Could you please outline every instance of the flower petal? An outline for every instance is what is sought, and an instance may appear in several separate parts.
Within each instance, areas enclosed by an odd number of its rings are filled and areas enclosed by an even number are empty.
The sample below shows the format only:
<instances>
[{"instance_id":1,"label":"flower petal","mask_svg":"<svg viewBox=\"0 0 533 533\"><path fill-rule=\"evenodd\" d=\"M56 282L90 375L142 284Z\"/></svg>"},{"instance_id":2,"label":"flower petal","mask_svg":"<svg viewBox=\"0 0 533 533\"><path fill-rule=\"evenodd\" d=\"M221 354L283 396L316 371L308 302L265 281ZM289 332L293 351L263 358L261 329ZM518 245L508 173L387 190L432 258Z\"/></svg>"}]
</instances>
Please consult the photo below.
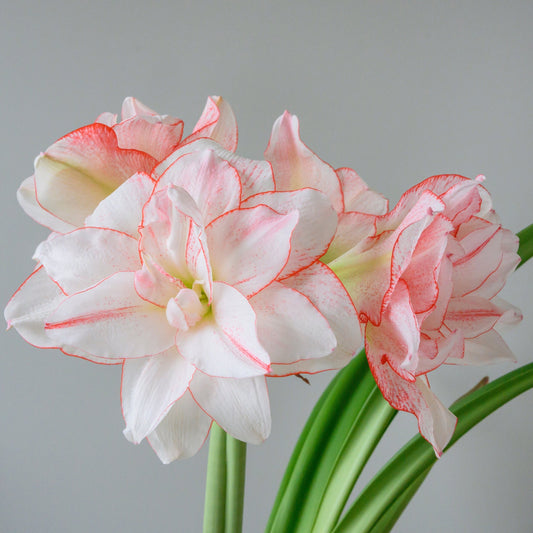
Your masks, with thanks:
<instances>
[{"instance_id":1,"label":"flower petal","mask_svg":"<svg viewBox=\"0 0 533 533\"><path fill-rule=\"evenodd\" d=\"M137 240L123 233L113 230L92 228L80 228L64 235L52 234L48 240L44 241L37 247L34 258L43 264L47 273L61 288L68 295L84 290L110 276L118 272L133 272L140 268Z\"/></svg>"},{"instance_id":2,"label":"flower petal","mask_svg":"<svg viewBox=\"0 0 533 533\"><path fill-rule=\"evenodd\" d=\"M109 358L133 358L160 353L174 344L175 329L168 324L164 309L153 305L140 298L134 289L134 272L123 272L116 274L87 290L68 297L48 318L44 329L58 346L74 346L98 357Z\"/></svg>"},{"instance_id":3,"label":"flower petal","mask_svg":"<svg viewBox=\"0 0 533 533\"><path fill-rule=\"evenodd\" d=\"M330 355L336 347L337 343L335 336L327 321L305 295L278 282L274 282L250 299L250 303L256 314L258 338L267 351L273 364L289 364L302 359L324 357Z\"/></svg>"},{"instance_id":4,"label":"flower petal","mask_svg":"<svg viewBox=\"0 0 533 533\"><path fill-rule=\"evenodd\" d=\"M299 136L299 123L297 117L286 112L274 123L269 143L265 152L265 158L272 164L277 191L290 191L308 187L316 189L324 193L329 199L335 210L339 213L343 211L343 200L340 182L333 168L316 156L301 140Z\"/></svg>"},{"instance_id":5,"label":"flower petal","mask_svg":"<svg viewBox=\"0 0 533 533\"><path fill-rule=\"evenodd\" d=\"M244 442L255 444L260 444L269 436L271 428L271 419L268 392L265 378L261 376L244 379L216 378L205 375L200 372L196 372L191 385L191 392L198 403L227 433Z\"/></svg>"},{"instance_id":6,"label":"flower petal","mask_svg":"<svg viewBox=\"0 0 533 533\"><path fill-rule=\"evenodd\" d=\"M380 194L370 190L365 182L359 177L355 171L349 168L339 168L335 171L340 181L343 194L345 212L356 212L374 215L384 215L388 210L388 200Z\"/></svg>"},{"instance_id":7,"label":"flower petal","mask_svg":"<svg viewBox=\"0 0 533 533\"><path fill-rule=\"evenodd\" d=\"M268 192L255 195L243 202L242 207L251 207L259 205L266 205L281 214L287 214L291 211L297 210L299 218L291 238L291 249L288 261L279 277L282 278L287 277L309 266L326 252L335 232L337 224L337 215L326 196L322 193L313 189L303 189L298 191L284 192Z\"/></svg>"},{"instance_id":8,"label":"flower petal","mask_svg":"<svg viewBox=\"0 0 533 533\"><path fill-rule=\"evenodd\" d=\"M153 432L164 416L168 413L175 401L179 399L186 391L194 373L194 367L182 358L174 347L160 354L149 357L124 361L123 366L121 390L122 410L126 426L124 433L128 440L138 443L149 434Z\"/></svg>"},{"instance_id":9,"label":"flower petal","mask_svg":"<svg viewBox=\"0 0 533 533\"><path fill-rule=\"evenodd\" d=\"M183 459L193 456L201 447L205 441L211 426L212 420L196 403L188 390L178 401L176 401L165 417L148 437L149 443L163 463L167 464L177 459Z\"/></svg>"},{"instance_id":10,"label":"flower petal","mask_svg":"<svg viewBox=\"0 0 533 533\"><path fill-rule=\"evenodd\" d=\"M207 238L214 280L225 282L235 287L248 297L258 292L278 277L288 261L291 248L291 238L298 219L298 211L293 211L283 216L266 206L261 205L253 208L236 210L225 214L215 220L206 228Z\"/></svg>"},{"instance_id":11,"label":"flower petal","mask_svg":"<svg viewBox=\"0 0 533 533\"><path fill-rule=\"evenodd\" d=\"M268 354L258 340L256 328L256 315L245 297L234 288L223 283L215 282L213 289L213 300L210 313L206 315L197 324L186 331L176 334L176 345L181 354L192 364L201 371L213 376L242 378L266 374L270 369L270 362Z\"/></svg>"}]
</instances>

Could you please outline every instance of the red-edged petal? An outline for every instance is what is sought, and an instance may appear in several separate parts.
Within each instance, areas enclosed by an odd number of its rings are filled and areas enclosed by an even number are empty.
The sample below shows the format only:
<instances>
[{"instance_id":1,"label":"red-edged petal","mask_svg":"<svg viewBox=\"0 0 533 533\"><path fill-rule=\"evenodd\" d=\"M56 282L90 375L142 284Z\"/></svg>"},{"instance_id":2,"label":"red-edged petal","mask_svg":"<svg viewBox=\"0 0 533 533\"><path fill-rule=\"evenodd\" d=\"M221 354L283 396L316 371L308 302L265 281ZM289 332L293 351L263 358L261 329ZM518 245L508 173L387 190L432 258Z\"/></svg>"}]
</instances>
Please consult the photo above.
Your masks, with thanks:
<instances>
[{"instance_id":1,"label":"red-edged petal","mask_svg":"<svg viewBox=\"0 0 533 533\"><path fill-rule=\"evenodd\" d=\"M166 464L178 459L183 459L193 456L201 447L207 438L211 426L212 420L196 403L188 390L184 395L177 401L173 405L165 417L148 437L149 442L161 461Z\"/></svg>"},{"instance_id":2,"label":"red-edged petal","mask_svg":"<svg viewBox=\"0 0 533 533\"><path fill-rule=\"evenodd\" d=\"M140 298L134 288L134 272L124 272L116 274L87 290L68 297L48 318L44 328L57 346L74 346L98 357L109 358L133 358L160 353L174 344L175 329L168 324L164 309L153 305Z\"/></svg>"},{"instance_id":3,"label":"red-edged petal","mask_svg":"<svg viewBox=\"0 0 533 533\"><path fill-rule=\"evenodd\" d=\"M343 200L340 182L333 168L323 161L302 142L299 135L299 123L297 117L286 112L274 123L269 143L265 152L265 158L272 164L277 191L287 191L296 190L307 187L314 188L326 194L334 208L339 213L343 211Z\"/></svg>"},{"instance_id":4,"label":"red-edged petal","mask_svg":"<svg viewBox=\"0 0 533 533\"><path fill-rule=\"evenodd\" d=\"M53 231L61 233L65 233L76 228L76 226L68 223L53 215L53 214L41 207L37 200L35 186L34 175L23 181L17 192L17 200L26 213L37 222Z\"/></svg>"},{"instance_id":5,"label":"red-edged petal","mask_svg":"<svg viewBox=\"0 0 533 533\"><path fill-rule=\"evenodd\" d=\"M465 340L464 358L454 358L446 361L451 364L468 365L484 365L505 362L516 362L516 358L506 343L501 336L496 330L493 329L474 338Z\"/></svg>"},{"instance_id":6,"label":"red-edged petal","mask_svg":"<svg viewBox=\"0 0 533 533\"><path fill-rule=\"evenodd\" d=\"M228 433L239 440L254 444L260 444L269 436L271 428L271 419L268 392L265 378L261 376L243 379L221 378L210 377L200 372L196 372L190 387L193 395L200 406Z\"/></svg>"},{"instance_id":7,"label":"red-edged petal","mask_svg":"<svg viewBox=\"0 0 533 533\"><path fill-rule=\"evenodd\" d=\"M214 282L213 299L210 312L193 327L183 332L178 332L176 339L176 345L181 354L192 364L201 371L213 376L242 378L266 374L270 369L270 360L268 354L258 339L256 327L256 316L251 306L243 295L232 287L223 283Z\"/></svg>"},{"instance_id":8,"label":"red-edged petal","mask_svg":"<svg viewBox=\"0 0 533 533\"><path fill-rule=\"evenodd\" d=\"M238 142L238 130L235 116L229 104L221 96L210 96L207 101L201 116L194 128L192 133L184 142L188 143L197 139L206 137L212 139L218 143L224 148L232 152L236 150Z\"/></svg>"},{"instance_id":9,"label":"red-edged petal","mask_svg":"<svg viewBox=\"0 0 533 533\"><path fill-rule=\"evenodd\" d=\"M121 391L122 410L126 426L124 433L128 440L138 443L149 434L153 432L172 406L186 391L194 373L194 367L182 358L174 347L162 353L145 358L126 360L123 364Z\"/></svg>"},{"instance_id":10,"label":"red-edged petal","mask_svg":"<svg viewBox=\"0 0 533 533\"><path fill-rule=\"evenodd\" d=\"M259 340L268 353L273 364L289 364L302 359L324 357L330 355L336 347L337 343L335 336L327 321L305 295L278 282L274 282L249 300L257 316L257 331Z\"/></svg>"},{"instance_id":11,"label":"red-edged petal","mask_svg":"<svg viewBox=\"0 0 533 533\"><path fill-rule=\"evenodd\" d=\"M142 268L135 273L135 288L140 297L158 306L165 307L171 298L175 298L176 294L185 286L180 279L175 278L169 274L148 255L143 256Z\"/></svg>"},{"instance_id":12,"label":"red-edged petal","mask_svg":"<svg viewBox=\"0 0 533 533\"><path fill-rule=\"evenodd\" d=\"M47 240L42 242L36 250L34 258L42 263L48 274L61 288L67 294L72 294L83 290L118 272L133 272L141 267L138 251L137 240L124 233L113 230L89 227L78 229L64 235L54 234Z\"/></svg>"},{"instance_id":13,"label":"red-edged petal","mask_svg":"<svg viewBox=\"0 0 533 533\"><path fill-rule=\"evenodd\" d=\"M280 214L287 214L294 210L298 211L298 221L291 238L291 249L289 259L279 277L284 278L311 265L316 260L324 255L335 233L337 224L337 215L326 196L322 193L313 189L303 189L298 191L284 192L269 192L255 195L243 203L243 207L251 207L259 205L267 205Z\"/></svg>"},{"instance_id":14,"label":"red-edged petal","mask_svg":"<svg viewBox=\"0 0 533 533\"><path fill-rule=\"evenodd\" d=\"M384 215L388 210L388 200L380 194L369 189L366 183L359 177L355 171L349 168L338 168L336 173L340 181L343 194L345 212L356 212L374 215Z\"/></svg>"},{"instance_id":15,"label":"red-edged petal","mask_svg":"<svg viewBox=\"0 0 533 533\"><path fill-rule=\"evenodd\" d=\"M206 229L208 246L213 270L213 279L227 283L235 287L245 295L250 296L258 292L278 277L288 260L291 248L291 238L298 219L298 211L293 211L283 216L266 206L261 205L253 208L236 210L225 214L213 221Z\"/></svg>"},{"instance_id":16,"label":"red-edged petal","mask_svg":"<svg viewBox=\"0 0 533 533\"><path fill-rule=\"evenodd\" d=\"M156 116L159 114L147 106L137 99L133 97L126 97L123 102L121 110L121 115L123 121L133 118L137 116L143 116L147 117L152 116Z\"/></svg>"}]
</instances>

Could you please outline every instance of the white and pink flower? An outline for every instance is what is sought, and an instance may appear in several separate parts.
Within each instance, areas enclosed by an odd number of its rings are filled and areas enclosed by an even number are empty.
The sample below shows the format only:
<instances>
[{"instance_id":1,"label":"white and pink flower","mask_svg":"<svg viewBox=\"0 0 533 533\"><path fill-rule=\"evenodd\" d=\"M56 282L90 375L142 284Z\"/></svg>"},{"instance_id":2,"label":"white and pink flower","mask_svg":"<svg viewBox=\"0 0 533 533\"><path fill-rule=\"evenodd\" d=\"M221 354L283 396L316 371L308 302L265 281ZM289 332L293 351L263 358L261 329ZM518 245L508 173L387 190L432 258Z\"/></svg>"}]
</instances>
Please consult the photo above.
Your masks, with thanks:
<instances>
[{"instance_id":1,"label":"white and pink flower","mask_svg":"<svg viewBox=\"0 0 533 533\"><path fill-rule=\"evenodd\" d=\"M406 192L391 212L375 218L367 235L356 234L350 249L330 262L329 266L338 274L351 296L365 330L365 345L370 368L384 396L395 408L417 415L420 432L432 445L439 456L453 434L456 420L430 389L427 374L443 364L485 364L504 359L513 359L513 355L497 331L502 325L515 323L521 319L520 311L496 296L519 261L517 236L502 227L492 207L490 196L480 184L481 179L472 180L456 175L442 175L429 178Z\"/></svg>"}]
</instances>

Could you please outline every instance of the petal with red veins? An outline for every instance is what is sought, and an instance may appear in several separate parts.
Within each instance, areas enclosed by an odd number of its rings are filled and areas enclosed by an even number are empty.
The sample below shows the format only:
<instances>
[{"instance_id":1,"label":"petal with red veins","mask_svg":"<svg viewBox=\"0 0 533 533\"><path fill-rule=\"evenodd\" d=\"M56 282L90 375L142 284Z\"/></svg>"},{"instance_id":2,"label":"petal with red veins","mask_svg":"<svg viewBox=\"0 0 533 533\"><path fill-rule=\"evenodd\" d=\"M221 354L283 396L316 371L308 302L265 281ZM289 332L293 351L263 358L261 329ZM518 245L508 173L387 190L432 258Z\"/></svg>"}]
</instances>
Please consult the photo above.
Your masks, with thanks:
<instances>
[{"instance_id":1,"label":"petal with red veins","mask_svg":"<svg viewBox=\"0 0 533 533\"><path fill-rule=\"evenodd\" d=\"M302 359L324 357L330 355L336 347L337 343L335 336L326 319L303 294L280 283L274 282L249 300L257 316L257 328L258 338L267 351L273 364L289 364Z\"/></svg>"},{"instance_id":2,"label":"petal with red veins","mask_svg":"<svg viewBox=\"0 0 533 533\"><path fill-rule=\"evenodd\" d=\"M45 209L66 222L81 227L86 217L91 214L99 203L128 178L139 171L150 173L156 162L154 158L140 151L122 149L118 147L116 135L112 129L102 124L95 123L74 131L54 143L44 154L37 158L35 165L35 180L37 201Z\"/></svg>"},{"instance_id":3,"label":"petal with red veins","mask_svg":"<svg viewBox=\"0 0 533 533\"><path fill-rule=\"evenodd\" d=\"M17 192L17 200L26 213L37 222L53 231L61 233L65 233L76 228L76 226L68 223L58 218L48 211L42 208L39 204L36 197L34 175L23 181Z\"/></svg>"},{"instance_id":4,"label":"petal with red veins","mask_svg":"<svg viewBox=\"0 0 533 533\"><path fill-rule=\"evenodd\" d=\"M337 346L329 356L299 361L290 365L272 365L272 375L284 375L301 372L314 373L331 369L337 369L345 366L362 345L362 338L356 311L343 285L331 270L321 262L317 262L310 267L283 281L284 285L294 289L306 296L317 309L326 319L336 338Z\"/></svg>"},{"instance_id":5,"label":"petal with red veins","mask_svg":"<svg viewBox=\"0 0 533 533\"><path fill-rule=\"evenodd\" d=\"M449 360L454 360L463 358L465 350L465 342L461 331L457 331L448 336L435 339L430 339L422 335L420 342L418 363L415 372L417 376L434 370L443 364L449 362Z\"/></svg>"},{"instance_id":6,"label":"petal with red veins","mask_svg":"<svg viewBox=\"0 0 533 533\"><path fill-rule=\"evenodd\" d=\"M235 116L229 104L221 96L210 96L207 101L201 116L194 128L192 134L183 141L188 143L200 138L206 137L212 139L218 143L224 148L232 152L236 151L238 140L238 130Z\"/></svg>"},{"instance_id":7,"label":"petal with red veins","mask_svg":"<svg viewBox=\"0 0 533 533\"><path fill-rule=\"evenodd\" d=\"M359 177L355 171L349 168L338 168L336 173L340 181L344 200L344 212L356 212L374 215L384 215L388 209L388 200L380 194L369 189L366 183Z\"/></svg>"},{"instance_id":8,"label":"petal with red veins","mask_svg":"<svg viewBox=\"0 0 533 533\"><path fill-rule=\"evenodd\" d=\"M164 309L153 305L140 298L134 288L134 272L124 272L116 274L87 290L68 297L48 318L44 329L58 346L74 346L97 357L110 358L133 358L160 353L174 344L175 329L168 324Z\"/></svg>"},{"instance_id":9,"label":"petal with red veins","mask_svg":"<svg viewBox=\"0 0 533 533\"><path fill-rule=\"evenodd\" d=\"M340 181L332 167L323 161L302 142L299 136L299 123L297 117L286 112L274 123L269 143L265 152L265 159L272 164L277 191L287 191L296 190L307 187L314 188L324 193L338 213L342 212L344 207Z\"/></svg>"},{"instance_id":10,"label":"petal with red veins","mask_svg":"<svg viewBox=\"0 0 533 533\"><path fill-rule=\"evenodd\" d=\"M40 266L28 277L11 298L4 311L4 316L9 328L13 326L28 343L41 348L47 348L56 347L56 342L50 338L44 328L45 323L50 315L66 297L55 283L47 275L44 267Z\"/></svg>"},{"instance_id":11,"label":"petal with red veins","mask_svg":"<svg viewBox=\"0 0 533 533\"><path fill-rule=\"evenodd\" d=\"M337 222L337 215L326 196L322 193L313 189L303 189L298 191L284 192L269 192L255 195L243 202L242 207L251 207L259 205L267 205L280 214L287 214L291 211L297 210L299 216L298 221L291 238L291 249L288 261L279 277L285 278L309 266L316 260L324 255L335 233Z\"/></svg>"},{"instance_id":12,"label":"petal with red veins","mask_svg":"<svg viewBox=\"0 0 533 533\"><path fill-rule=\"evenodd\" d=\"M158 189L172 185L180 187L187 191L193 199L201 212L202 220L205 225L224 213L239 207L241 198L241 185L238 173L230 164L219 157L212 150L205 150L186 154L170 165L160 178L157 185Z\"/></svg>"},{"instance_id":13,"label":"petal with red veins","mask_svg":"<svg viewBox=\"0 0 533 533\"><path fill-rule=\"evenodd\" d=\"M180 399L174 403L168 413L153 432L147 436L150 444L162 462L167 464L177 459L184 459L192 456L197 453L207 438L211 426L212 420L196 403L188 390Z\"/></svg>"},{"instance_id":14,"label":"petal with red veins","mask_svg":"<svg viewBox=\"0 0 533 533\"><path fill-rule=\"evenodd\" d=\"M42 242L36 250L34 258L42 263L48 274L61 288L67 294L72 294L83 290L118 272L133 272L141 267L138 251L137 240L123 233L114 230L91 228L80 228L64 235L54 234L47 240Z\"/></svg>"},{"instance_id":15,"label":"petal with red veins","mask_svg":"<svg viewBox=\"0 0 533 533\"><path fill-rule=\"evenodd\" d=\"M215 378L196 372L190 387L193 395L198 403L227 433L244 442L255 444L260 444L269 436L271 428L271 418L268 393L265 377L261 376L243 379L221 378Z\"/></svg>"},{"instance_id":16,"label":"petal with red veins","mask_svg":"<svg viewBox=\"0 0 533 533\"><path fill-rule=\"evenodd\" d=\"M175 403L186 391L194 373L194 367L182 358L174 347L162 353L149 357L124 361L123 366L121 390L122 410L126 426L124 433L128 440L138 443L149 434L153 432Z\"/></svg>"},{"instance_id":17,"label":"petal with red veins","mask_svg":"<svg viewBox=\"0 0 533 533\"><path fill-rule=\"evenodd\" d=\"M139 235L138 228L141 223L143 207L149 199L154 187L154 181L146 173L137 173L127 180L101 202L90 216L88 216L85 222L85 226L90 226L114 229L125 233L138 239Z\"/></svg>"},{"instance_id":18,"label":"petal with red veins","mask_svg":"<svg viewBox=\"0 0 533 533\"><path fill-rule=\"evenodd\" d=\"M243 378L266 374L270 369L270 360L268 354L258 339L256 327L256 316L251 306L245 297L238 291L232 287L223 283L214 282L213 299L210 313L206 314L197 324L186 331L176 333L176 345L179 351L190 363L203 372L212 376Z\"/></svg>"},{"instance_id":19,"label":"petal with red veins","mask_svg":"<svg viewBox=\"0 0 533 533\"><path fill-rule=\"evenodd\" d=\"M215 220L206 228L207 238L214 280L222 281L235 287L248 297L258 292L278 277L287 263L291 249L291 240L294 229L298 221L298 211L292 211L285 215L279 214L267 206L262 205L252 208L236 210L225 214Z\"/></svg>"},{"instance_id":20,"label":"petal with red veins","mask_svg":"<svg viewBox=\"0 0 533 533\"><path fill-rule=\"evenodd\" d=\"M135 272L135 288L140 297L158 306L165 307L170 299L175 297L176 295L184 286L182 281L170 275L162 268L149 256L146 254L143 258L142 268Z\"/></svg>"},{"instance_id":21,"label":"petal with red veins","mask_svg":"<svg viewBox=\"0 0 533 533\"><path fill-rule=\"evenodd\" d=\"M453 358L446 361L450 364L465 365L484 365L498 363L507 361L516 362L516 358L506 343L498 332L493 329L475 338L465 340L465 346L464 357L460 358Z\"/></svg>"}]
</instances>

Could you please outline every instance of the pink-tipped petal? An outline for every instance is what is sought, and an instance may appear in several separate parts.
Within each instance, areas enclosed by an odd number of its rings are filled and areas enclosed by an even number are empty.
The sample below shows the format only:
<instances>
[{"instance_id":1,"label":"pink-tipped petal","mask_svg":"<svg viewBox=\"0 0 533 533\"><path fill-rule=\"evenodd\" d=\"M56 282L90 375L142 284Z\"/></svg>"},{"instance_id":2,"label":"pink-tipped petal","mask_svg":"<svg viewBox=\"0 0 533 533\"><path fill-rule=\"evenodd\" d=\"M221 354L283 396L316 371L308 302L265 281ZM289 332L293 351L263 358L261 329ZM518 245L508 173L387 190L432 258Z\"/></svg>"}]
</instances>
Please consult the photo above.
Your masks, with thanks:
<instances>
[{"instance_id":1,"label":"pink-tipped petal","mask_svg":"<svg viewBox=\"0 0 533 533\"><path fill-rule=\"evenodd\" d=\"M197 404L188 390L184 395L177 401L173 405L165 417L148 437L149 442L161 461L166 464L178 459L184 459L192 456L197 453L205 441L211 426L212 420Z\"/></svg>"},{"instance_id":2,"label":"pink-tipped petal","mask_svg":"<svg viewBox=\"0 0 533 533\"><path fill-rule=\"evenodd\" d=\"M126 426L124 433L129 440L137 444L149 434L153 432L161 421L167 414L176 400L183 396L187 389L194 373L194 367L182 358L174 347L162 353L149 357L124 361L123 366L121 390L122 410Z\"/></svg>"},{"instance_id":3,"label":"pink-tipped petal","mask_svg":"<svg viewBox=\"0 0 533 533\"><path fill-rule=\"evenodd\" d=\"M121 111L122 119L123 121L139 116L149 117L150 116L158 116L157 112L153 110L141 102L137 99L133 97L126 97L123 102Z\"/></svg>"},{"instance_id":4,"label":"pink-tipped petal","mask_svg":"<svg viewBox=\"0 0 533 533\"><path fill-rule=\"evenodd\" d=\"M124 272L116 274L87 290L68 297L48 318L45 329L57 346L75 346L98 357L109 358L136 358L163 352L174 344L175 329L168 324L164 309L153 305L140 298L134 288L134 272Z\"/></svg>"},{"instance_id":5,"label":"pink-tipped petal","mask_svg":"<svg viewBox=\"0 0 533 533\"><path fill-rule=\"evenodd\" d=\"M64 235L52 234L48 240L42 242L36 250L34 258L43 264L47 273L61 288L68 295L84 290L117 272L133 272L141 267L136 239L118 231L99 228L80 228Z\"/></svg>"},{"instance_id":6,"label":"pink-tipped petal","mask_svg":"<svg viewBox=\"0 0 533 533\"><path fill-rule=\"evenodd\" d=\"M272 164L277 191L287 191L296 190L307 187L314 188L324 193L329 199L335 210L339 213L343 211L343 200L340 182L333 168L316 156L301 140L299 136L299 123L297 117L286 112L274 123L270 140L264 157Z\"/></svg>"},{"instance_id":7,"label":"pink-tipped petal","mask_svg":"<svg viewBox=\"0 0 533 533\"><path fill-rule=\"evenodd\" d=\"M223 283L214 282L213 291L213 301L211 307L211 312L206 315L193 327L183 332L178 332L176 339L176 345L181 354L192 364L201 371L212 376L243 378L266 374L270 369L270 362L268 354L258 340L256 328L256 315L245 297L234 288Z\"/></svg>"},{"instance_id":8,"label":"pink-tipped petal","mask_svg":"<svg viewBox=\"0 0 533 533\"><path fill-rule=\"evenodd\" d=\"M142 214L142 209L150 197L154 186L154 181L146 173L137 173L127 180L101 202L90 216L88 216L85 222L85 226L90 226L114 229L122 232L137 238L139 237L138 228L141 222Z\"/></svg>"},{"instance_id":9,"label":"pink-tipped petal","mask_svg":"<svg viewBox=\"0 0 533 533\"><path fill-rule=\"evenodd\" d=\"M261 205L253 208L232 211L218 218L206 228L207 238L214 280L225 282L235 287L246 296L250 296L258 292L277 278L287 263L291 249L291 237L298 220L298 211L293 211L283 216L266 206Z\"/></svg>"},{"instance_id":10,"label":"pink-tipped petal","mask_svg":"<svg viewBox=\"0 0 533 533\"><path fill-rule=\"evenodd\" d=\"M260 444L269 436L271 428L271 419L267 386L265 378L261 376L244 379L215 378L196 372L191 385L191 392L198 403L227 433L244 442L255 444Z\"/></svg>"},{"instance_id":11,"label":"pink-tipped petal","mask_svg":"<svg viewBox=\"0 0 533 533\"><path fill-rule=\"evenodd\" d=\"M280 214L287 214L295 209L298 213L298 221L291 238L291 251L288 261L279 277L285 278L309 266L326 252L335 232L337 224L337 215L326 196L322 193L313 189L303 189L298 191L284 192L269 192L255 195L243 203L242 207L251 207L259 205L267 205Z\"/></svg>"},{"instance_id":12,"label":"pink-tipped petal","mask_svg":"<svg viewBox=\"0 0 533 533\"><path fill-rule=\"evenodd\" d=\"M336 172L341 184L343 195L345 212L356 212L374 215L384 215L388 209L388 200L380 194L369 189L366 183L359 177L355 171L349 168L338 168Z\"/></svg>"},{"instance_id":13,"label":"pink-tipped petal","mask_svg":"<svg viewBox=\"0 0 533 533\"><path fill-rule=\"evenodd\" d=\"M250 302L257 316L257 326L258 338L268 353L273 364L289 364L302 359L325 357L331 354L337 345L335 336L327 321L306 296L296 290L289 288L278 282L275 282L251 298Z\"/></svg>"}]
</instances>

